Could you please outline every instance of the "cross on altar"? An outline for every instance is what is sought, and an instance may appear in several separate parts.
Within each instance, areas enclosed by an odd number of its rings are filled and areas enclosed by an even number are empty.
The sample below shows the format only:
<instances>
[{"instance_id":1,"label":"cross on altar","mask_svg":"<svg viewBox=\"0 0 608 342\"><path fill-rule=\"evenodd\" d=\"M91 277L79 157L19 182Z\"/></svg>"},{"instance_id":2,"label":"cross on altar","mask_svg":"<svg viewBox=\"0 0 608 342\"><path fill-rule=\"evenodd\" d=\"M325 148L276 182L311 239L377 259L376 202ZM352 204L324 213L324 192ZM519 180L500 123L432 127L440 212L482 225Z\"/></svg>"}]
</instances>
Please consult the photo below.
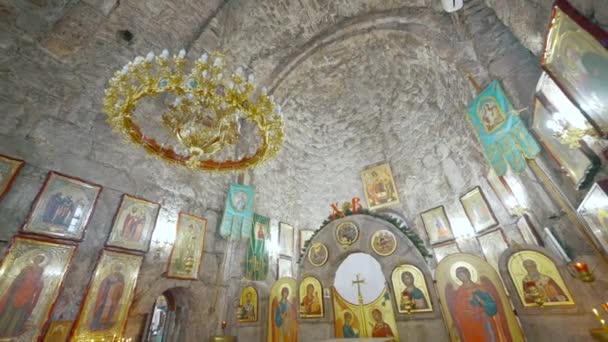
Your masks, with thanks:
<instances>
[{"instance_id":1,"label":"cross on altar","mask_svg":"<svg viewBox=\"0 0 608 342\"><path fill-rule=\"evenodd\" d=\"M360 274L356 274L356 279L352 281L352 284L357 286L358 292L359 304L362 305L363 303L363 299L361 289L361 284L364 284L366 279L360 278Z\"/></svg>"}]
</instances>

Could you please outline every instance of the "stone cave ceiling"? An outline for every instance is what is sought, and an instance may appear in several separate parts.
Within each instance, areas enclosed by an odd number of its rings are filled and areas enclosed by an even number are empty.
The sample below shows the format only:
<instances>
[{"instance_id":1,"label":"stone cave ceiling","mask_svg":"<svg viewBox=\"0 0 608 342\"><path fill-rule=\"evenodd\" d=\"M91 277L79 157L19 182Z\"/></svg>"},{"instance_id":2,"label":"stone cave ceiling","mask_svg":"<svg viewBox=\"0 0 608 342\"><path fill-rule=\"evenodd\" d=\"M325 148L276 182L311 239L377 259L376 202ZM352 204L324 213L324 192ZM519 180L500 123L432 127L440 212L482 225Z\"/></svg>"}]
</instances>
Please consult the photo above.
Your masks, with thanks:
<instances>
[{"instance_id":1,"label":"stone cave ceiling","mask_svg":"<svg viewBox=\"0 0 608 342\"><path fill-rule=\"evenodd\" d=\"M330 212L329 203L346 201L355 196L363 197L360 170L372 164L390 160L403 204L399 209L414 213L422 206L431 205L428 198L418 198L408 195L422 190L419 185L433 183L433 177L441 177L442 169L426 170L454 152L449 146L453 144L467 145L472 137L461 122L451 127L449 123L462 114L458 111L463 108L472 93L472 87L455 66L440 57L437 50L406 30L389 29L368 31L326 44L309 54L286 75L276 87L274 95L284 105L286 141L278 157L267 165L254 171L253 181L257 188L256 207L260 212L278 213L277 218L295 223L299 228L317 228Z\"/></svg>"},{"instance_id":2,"label":"stone cave ceiling","mask_svg":"<svg viewBox=\"0 0 608 342\"><path fill-rule=\"evenodd\" d=\"M191 0L29 1L10 1L0 7L1 20L9 35L0 39L0 47L5 50L3 82L16 93L9 101L13 107L26 103L26 112L8 111L2 134L14 135L37 151L30 159L31 164L65 171L84 170L80 176L97 180L122 191L135 193L156 187L193 198L190 208L201 206L220 213L230 176L199 174L166 166L128 145L120 144L105 122L101 102L106 81L125 62L153 50L187 48L191 60L207 49L223 49L234 63L254 72L259 84L268 86L284 108L287 139L279 157L250 174L257 189L257 208L260 213L292 223L299 228L316 228L329 213L329 203L363 195L359 173L365 166L384 161L390 161L402 202L398 209L410 218L470 185L485 172L480 151L463 118L462 110L475 91L465 77L468 71L482 84L490 78L478 59L472 44L458 27L459 15L446 15L438 0L259 0L201 1ZM544 0L467 0L479 7L489 5L506 25L519 27L512 31L530 51L537 53L552 1ZM135 38L126 43L117 33L129 30ZM600 21L606 14L596 9L593 15Z\"/></svg>"}]
</instances>

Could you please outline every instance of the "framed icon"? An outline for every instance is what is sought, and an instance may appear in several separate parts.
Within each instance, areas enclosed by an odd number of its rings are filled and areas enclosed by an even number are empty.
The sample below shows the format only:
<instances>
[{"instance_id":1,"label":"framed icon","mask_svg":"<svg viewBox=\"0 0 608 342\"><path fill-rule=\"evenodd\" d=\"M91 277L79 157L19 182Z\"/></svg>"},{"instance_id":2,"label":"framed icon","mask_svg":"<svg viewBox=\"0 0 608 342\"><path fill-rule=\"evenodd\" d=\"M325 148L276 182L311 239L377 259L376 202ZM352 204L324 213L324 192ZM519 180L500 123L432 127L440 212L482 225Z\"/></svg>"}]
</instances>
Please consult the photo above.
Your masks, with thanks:
<instances>
[{"instance_id":1,"label":"framed icon","mask_svg":"<svg viewBox=\"0 0 608 342\"><path fill-rule=\"evenodd\" d=\"M437 244L454 239L454 237L448 217L443 206L440 206L421 213L421 216L425 230L429 238L431 245Z\"/></svg>"},{"instance_id":2,"label":"framed icon","mask_svg":"<svg viewBox=\"0 0 608 342\"><path fill-rule=\"evenodd\" d=\"M56 238L61 238L79 241L83 240L85 230L101 190L100 186L88 183L82 180L74 178L51 171L38 195L26 222L22 228L23 232L44 235Z\"/></svg>"},{"instance_id":3,"label":"framed icon","mask_svg":"<svg viewBox=\"0 0 608 342\"><path fill-rule=\"evenodd\" d=\"M498 225L498 222L479 186L477 186L464 195L460 197L460 201L471 224L476 232L480 232Z\"/></svg>"}]
</instances>

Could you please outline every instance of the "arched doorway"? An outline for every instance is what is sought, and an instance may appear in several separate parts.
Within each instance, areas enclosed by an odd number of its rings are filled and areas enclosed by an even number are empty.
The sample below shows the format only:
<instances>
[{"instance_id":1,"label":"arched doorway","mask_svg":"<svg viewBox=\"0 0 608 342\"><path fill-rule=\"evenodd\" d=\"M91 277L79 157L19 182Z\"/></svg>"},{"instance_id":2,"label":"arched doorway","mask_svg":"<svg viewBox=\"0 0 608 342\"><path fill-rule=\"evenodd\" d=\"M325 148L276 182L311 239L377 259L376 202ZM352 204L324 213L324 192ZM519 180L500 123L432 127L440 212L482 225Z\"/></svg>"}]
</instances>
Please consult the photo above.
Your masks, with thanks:
<instances>
[{"instance_id":1,"label":"arched doorway","mask_svg":"<svg viewBox=\"0 0 608 342\"><path fill-rule=\"evenodd\" d=\"M173 297L169 291L166 291L156 299L153 309L149 317L148 327L145 342L164 342L171 341L174 334L173 333L175 327L176 311L176 306Z\"/></svg>"}]
</instances>

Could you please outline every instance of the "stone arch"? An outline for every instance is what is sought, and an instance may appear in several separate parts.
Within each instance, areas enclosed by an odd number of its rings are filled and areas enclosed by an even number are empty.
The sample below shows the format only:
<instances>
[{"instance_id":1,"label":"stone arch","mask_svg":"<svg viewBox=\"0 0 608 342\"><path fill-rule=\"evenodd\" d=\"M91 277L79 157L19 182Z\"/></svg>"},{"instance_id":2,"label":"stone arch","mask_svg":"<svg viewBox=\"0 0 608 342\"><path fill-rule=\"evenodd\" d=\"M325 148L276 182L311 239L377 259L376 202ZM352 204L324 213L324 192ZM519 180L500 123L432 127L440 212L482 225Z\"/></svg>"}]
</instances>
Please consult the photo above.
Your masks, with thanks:
<instances>
[{"instance_id":1,"label":"stone arch","mask_svg":"<svg viewBox=\"0 0 608 342\"><path fill-rule=\"evenodd\" d=\"M196 324L194 317L196 312L201 312L209 307L204 302L196 301L196 298L201 298L197 286L188 287L178 286L174 286L170 283L164 283L153 287L144 293L138 294L134 302L130 311L127 323L127 331L129 336L136 336L145 337L151 320L151 316L156 300L160 295L164 295L173 306L172 316L168 317L169 322L167 340L168 342L176 341L187 340L190 333L188 329Z\"/></svg>"},{"instance_id":2,"label":"stone arch","mask_svg":"<svg viewBox=\"0 0 608 342\"><path fill-rule=\"evenodd\" d=\"M269 92L274 93L284 80L307 59L324 47L352 37L369 33L373 31L388 31L414 35L417 39L429 43L438 53L443 60L452 57L460 62L459 66L465 66L475 73L484 73L479 62L463 51L462 47L458 47L457 40L451 39L450 33L456 33L456 27L446 15L430 9L405 7L397 9L373 13L368 13L346 20L318 33L305 43L293 49L292 53L285 57L271 73L268 83Z\"/></svg>"},{"instance_id":3,"label":"stone arch","mask_svg":"<svg viewBox=\"0 0 608 342\"><path fill-rule=\"evenodd\" d=\"M313 276L319 279L324 289L333 286L336 272L341 263L350 255L354 253L366 253L376 259L381 266L389 291L393 291L391 276L394 269L401 264L408 264L413 265L420 269L424 275L434 310L428 313L419 313L411 315L399 314L395 302L392 303L400 336L405 340L411 338L415 340L446 340L447 336L433 281L432 273L424 258L410 240L390 223L381 219L367 215L362 214L349 216L331 222L319 230L312 239L300 264L297 277L298 283L306 276ZM325 317L318 319L300 319L299 323L301 331L307 331L306 335L301 334L303 341L314 341L333 338L333 304L330 298L322 298L325 309ZM372 234L379 229L385 229L391 231L397 239L397 247L393 254L386 256L380 256L373 251L370 243ZM334 232L339 223L353 221L359 227L359 237L354 244L345 249L337 243ZM317 242L324 243L327 247L329 252L328 261L321 267L315 267L308 260L306 255L311 244ZM420 324L420 320L424 320L424 324Z\"/></svg>"}]
</instances>

